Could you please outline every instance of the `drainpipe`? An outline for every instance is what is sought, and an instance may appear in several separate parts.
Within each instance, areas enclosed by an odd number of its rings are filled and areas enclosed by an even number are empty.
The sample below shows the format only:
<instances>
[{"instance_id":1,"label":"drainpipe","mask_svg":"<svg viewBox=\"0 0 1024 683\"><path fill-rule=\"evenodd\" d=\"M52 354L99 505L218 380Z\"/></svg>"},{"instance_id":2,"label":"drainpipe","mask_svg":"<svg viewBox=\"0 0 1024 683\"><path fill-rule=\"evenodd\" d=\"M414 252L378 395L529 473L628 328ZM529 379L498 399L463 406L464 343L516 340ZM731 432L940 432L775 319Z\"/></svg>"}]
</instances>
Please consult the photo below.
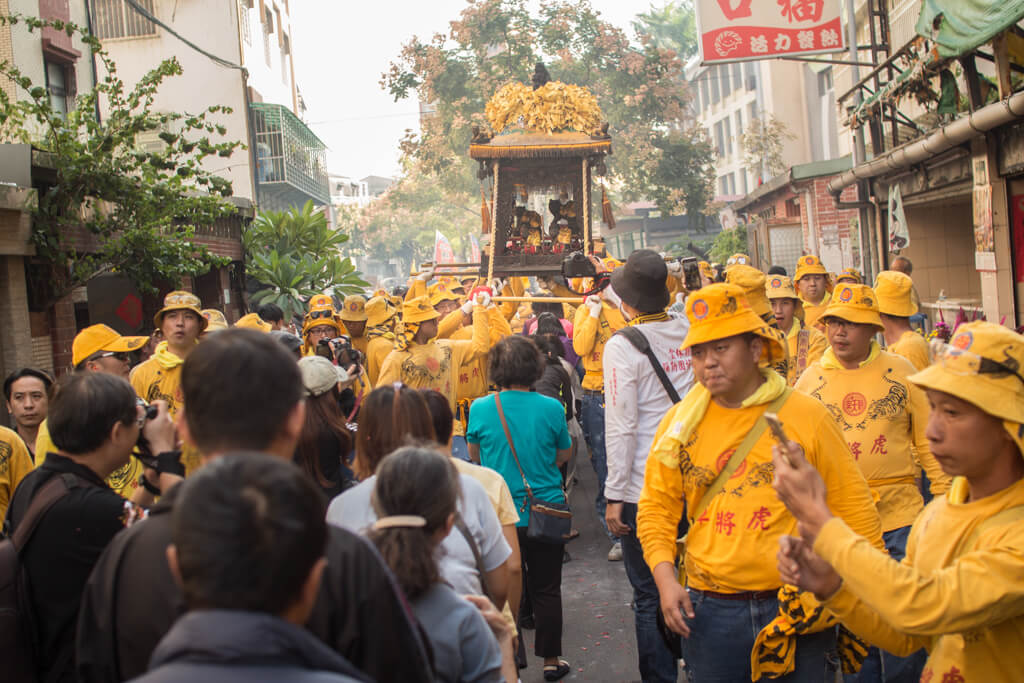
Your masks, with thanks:
<instances>
[{"instance_id":1,"label":"drainpipe","mask_svg":"<svg viewBox=\"0 0 1024 683\"><path fill-rule=\"evenodd\" d=\"M934 157L959 145L981 136L998 127L1024 117L1024 92L1018 92L1006 99L982 108L938 129L925 137L904 145L857 166L839 176L829 183L828 190L838 202L838 195L848 186L893 171L900 170Z\"/></svg>"}]
</instances>

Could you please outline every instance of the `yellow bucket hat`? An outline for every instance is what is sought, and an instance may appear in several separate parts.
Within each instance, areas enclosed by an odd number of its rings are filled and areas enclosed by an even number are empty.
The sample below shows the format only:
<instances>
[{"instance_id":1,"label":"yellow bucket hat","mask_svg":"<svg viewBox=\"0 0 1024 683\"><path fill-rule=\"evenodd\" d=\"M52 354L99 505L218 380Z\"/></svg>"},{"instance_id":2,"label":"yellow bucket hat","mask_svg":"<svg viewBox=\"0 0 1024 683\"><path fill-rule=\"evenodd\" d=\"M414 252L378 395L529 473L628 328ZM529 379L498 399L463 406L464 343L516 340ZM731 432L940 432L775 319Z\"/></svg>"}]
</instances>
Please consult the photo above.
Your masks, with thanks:
<instances>
[{"instance_id":1,"label":"yellow bucket hat","mask_svg":"<svg viewBox=\"0 0 1024 683\"><path fill-rule=\"evenodd\" d=\"M960 325L949 343L936 354L934 364L909 377L910 381L922 387L945 392L969 402L990 415L1017 424L1015 439L1021 446L1020 426L1024 421L1024 336L992 322L976 321Z\"/></svg>"},{"instance_id":2,"label":"yellow bucket hat","mask_svg":"<svg viewBox=\"0 0 1024 683\"><path fill-rule=\"evenodd\" d=\"M305 336L309 330L315 327L323 325L332 326L340 335L341 327L338 321L334 307L333 299L328 294L319 294L310 298L308 305L308 311L304 319L302 334Z\"/></svg>"},{"instance_id":3,"label":"yellow bucket hat","mask_svg":"<svg viewBox=\"0 0 1024 683\"><path fill-rule=\"evenodd\" d=\"M771 306L766 295L765 286L766 275L759 270L749 265L735 264L727 269L725 278L727 283L736 285L742 288L748 303L755 313L763 319L767 316L773 320L774 318Z\"/></svg>"},{"instance_id":4,"label":"yellow bucket hat","mask_svg":"<svg viewBox=\"0 0 1024 683\"><path fill-rule=\"evenodd\" d=\"M888 315L902 317L909 317L915 315L918 311L918 307L914 302L912 293L913 285L912 279L904 273L896 271L881 271L875 281L874 290L878 300L879 312Z\"/></svg>"},{"instance_id":5,"label":"yellow bucket hat","mask_svg":"<svg viewBox=\"0 0 1024 683\"><path fill-rule=\"evenodd\" d=\"M188 310L193 312L199 317L200 327L200 333L207 328L208 321L202 314L200 299L195 295L187 291L176 290L167 294L164 299L164 307L155 314L154 319L154 323L157 328L161 327L163 319L166 313L176 310Z\"/></svg>"},{"instance_id":6,"label":"yellow bucket hat","mask_svg":"<svg viewBox=\"0 0 1024 683\"><path fill-rule=\"evenodd\" d=\"M443 301L447 300L460 301L459 295L452 291L451 283L443 279L428 288L429 304L434 307ZM461 283L457 286L461 287Z\"/></svg>"},{"instance_id":7,"label":"yellow bucket hat","mask_svg":"<svg viewBox=\"0 0 1024 683\"><path fill-rule=\"evenodd\" d=\"M772 362L786 358L788 354L781 332L767 325L752 309L746 299L742 288L734 284L716 283L695 291L687 300L686 311L691 326L681 348L688 349L695 345L751 332L767 340L765 361Z\"/></svg>"},{"instance_id":8,"label":"yellow bucket hat","mask_svg":"<svg viewBox=\"0 0 1024 683\"><path fill-rule=\"evenodd\" d=\"M699 261L698 264L700 275L703 277L713 281L715 276L712 267L710 263L706 261Z\"/></svg>"},{"instance_id":9,"label":"yellow bucket hat","mask_svg":"<svg viewBox=\"0 0 1024 683\"><path fill-rule=\"evenodd\" d=\"M738 265L751 266L752 264L751 258L747 255L742 253L736 253L729 257L726 263L727 267Z\"/></svg>"},{"instance_id":10,"label":"yellow bucket hat","mask_svg":"<svg viewBox=\"0 0 1024 683\"><path fill-rule=\"evenodd\" d=\"M367 301L364 310L366 315L367 327L373 327L381 325L396 315L397 311L391 304L387 297L383 296L376 296Z\"/></svg>"},{"instance_id":11,"label":"yellow bucket hat","mask_svg":"<svg viewBox=\"0 0 1024 683\"><path fill-rule=\"evenodd\" d=\"M249 313L242 317L234 324L236 328L251 329L266 333L268 333L274 328L271 324L266 322L256 313Z\"/></svg>"},{"instance_id":12,"label":"yellow bucket hat","mask_svg":"<svg viewBox=\"0 0 1024 683\"><path fill-rule=\"evenodd\" d=\"M367 301L362 295L350 295L345 297L339 317L342 321L359 322L367 320L367 314L365 310Z\"/></svg>"},{"instance_id":13,"label":"yellow bucket hat","mask_svg":"<svg viewBox=\"0 0 1024 683\"><path fill-rule=\"evenodd\" d=\"M822 275L826 277L827 284L831 284L830 275L818 257L813 255L805 255L798 258L796 272L793 279L794 283L798 283L804 276L811 275Z\"/></svg>"},{"instance_id":14,"label":"yellow bucket hat","mask_svg":"<svg viewBox=\"0 0 1024 683\"><path fill-rule=\"evenodd\" d=\"M820 318L836 317L850 322L873 325L880 330L884 329L879 316L879 309L876 295L872 288L862 284L844 284L836 287L828 305L822 314Z\"/></svg>"},{"instance_id":15,"label":"yellow bucket hat","mask_svg":"<svg viewBox=\"0 0 1024 683\"><path fill-rule=\"evenodd\" d=\"M206 332L212 332L226 329L229 327L226 319L223 313L216 309L202 309L201 314L207 321L207 325Z\"/></svg>"},{"instance_id":16,"label":"yellow bucket hat","mask_svg":"<svg viewBox=\"0 0 1024 683\"><path fill-rule=\"evenodd\" d=\"M435 309L426 296L419 296L403 303L402 310L402 318L404 323L412 323L416 324L441 317Z\"/></svg>"},{"instance_id":17,"label":"yellow bucket hat","mask_svg":"<svg viewBox=\"0 0 1024 683\"><path fill-rule=\"evenodd\" d=\"M792 281L789 277L780 275L769 275L766 280L766 295L769 300L789 298L795 299L799 302L799 298L796 292Z\"/></svg>"},{"instance_id":18,"label":"yellow bucket hat","mask_svg":"<svg viewBox=\"0 0 1024 683\"><path fill-rule=\"evenodd\" d=\"M863 284L863 276L856 268L845 268L835 277L836 284L847 282L848 283L859 284Z\"/></svg>"},{"instance_id":19,"label":"yellow bucket hat","mask_svg":"<svg viewBox=\"0 0 1024 683\"><path fill-rule=\"evenodd\" d=\"M122 336L112 328L103 324L98 324L83 328L74 338L72 344L72 365L76 366L94 354L101 351L105 352L120 353L134 351L145 345L148 340L147 336Z\"/></svg>"}]
</instances>

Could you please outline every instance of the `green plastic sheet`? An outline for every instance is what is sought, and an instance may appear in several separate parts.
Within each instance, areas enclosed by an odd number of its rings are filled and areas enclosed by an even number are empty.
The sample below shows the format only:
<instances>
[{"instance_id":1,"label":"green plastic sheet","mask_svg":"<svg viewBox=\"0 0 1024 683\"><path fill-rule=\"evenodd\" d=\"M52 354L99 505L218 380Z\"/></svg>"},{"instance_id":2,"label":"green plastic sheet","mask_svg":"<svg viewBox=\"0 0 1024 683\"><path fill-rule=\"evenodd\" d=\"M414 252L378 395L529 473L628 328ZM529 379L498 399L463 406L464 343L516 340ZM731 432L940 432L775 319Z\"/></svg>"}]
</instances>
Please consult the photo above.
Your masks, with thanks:
<instances>
[{"instance_id":1,"label":"green plastic sheet","mask_svg":"<svg viewBox=\"0 0 1024 683\"><path fill-rule=\"evenodd\" d=\"M1024 0L923 0L921 14L915 28L919 35L935 40L940 57L954 57L962 55L990 41L994 37L1024 18ZM938 32L934 35L934 22L938 15L942 15Z\"/></svg>"}]
</instances>

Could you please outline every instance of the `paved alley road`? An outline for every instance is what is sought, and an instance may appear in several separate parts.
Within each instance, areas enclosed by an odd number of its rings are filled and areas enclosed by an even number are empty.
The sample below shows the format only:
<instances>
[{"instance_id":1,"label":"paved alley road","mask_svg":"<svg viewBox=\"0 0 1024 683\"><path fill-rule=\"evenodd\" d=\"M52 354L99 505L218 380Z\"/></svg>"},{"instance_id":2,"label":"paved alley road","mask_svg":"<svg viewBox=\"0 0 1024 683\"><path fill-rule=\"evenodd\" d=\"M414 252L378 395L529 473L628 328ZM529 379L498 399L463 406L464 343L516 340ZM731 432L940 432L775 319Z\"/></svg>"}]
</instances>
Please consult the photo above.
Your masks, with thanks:
<instances>
[{"instance_id":1,"label":"paved alley road","mask_svg":"<svg viewBox=\"0 0 1024 683\"><path fill-rule=\"evenodd\" d=\"M630 588L622 562L609 562L606 557L610 544L594 513L593 504L596 493L596 477L588 459L581 459L577 464L577 482L570 499L574 515L574 524L581 535L567 546L572 560L563 566L562 594L564 619L562 656L570 663L571 672L565 681L597 681L618 682L639 680ZM533 655L534 630L526 630L525 635L529 666L520 672L522 683L543 683L542 660Z\"/></svg>"}]
</instances>

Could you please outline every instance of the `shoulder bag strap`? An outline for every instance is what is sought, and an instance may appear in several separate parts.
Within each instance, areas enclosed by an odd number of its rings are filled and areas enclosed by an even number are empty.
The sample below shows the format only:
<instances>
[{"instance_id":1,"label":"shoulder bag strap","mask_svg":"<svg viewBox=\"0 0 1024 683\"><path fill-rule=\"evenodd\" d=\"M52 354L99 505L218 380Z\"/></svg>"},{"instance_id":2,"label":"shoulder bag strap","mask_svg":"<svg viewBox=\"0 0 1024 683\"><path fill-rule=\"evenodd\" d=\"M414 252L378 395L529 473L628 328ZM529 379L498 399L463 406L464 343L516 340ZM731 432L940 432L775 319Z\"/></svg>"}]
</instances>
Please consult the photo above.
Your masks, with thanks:
<instances>
[{"instance_id":1,"label":"shoulder bag strap","mask_svg":"<svg viewBox=\"0 0 1024 683\"><path fill-rule=\"evenodd\" d=\"M512 454L517 465L525 487L528 498L534 498L534 495L523 470L516 451L506 419L500 399L500 391L495 396L496 407Z\"/></svg>"},{"instance_id":2,"label":"shoulder bag strap","mask_svg":"<svg viewBox=\"0 0 1024 683\"><path fill-rule=\"evenodd\" d=\"M72 489L78 487L78 481L74 474L66 473L52 477L36 493L31 501L21 522L10 537L17 552L21 551L33 534L37 526L48 511L63 497Z\"/></svg>"},{"instance_id":3,"label":"shoulder bag strap","mask_svg":"<svg viewBox=\"0 0 1024 683\"><path fill-rule=\"evenodd\" d=\"M638 350L646 355L651 365L673 404L680 402L680 397L676 389L668 377L663 367L653 352L649 342L644 334L637 327L626 327L619 330L617 333L622 335Z\"/></svg>"},{"instance_id":4,"label":"shoulder bag strap","mask_svg":"<svg viewBox=\"0 0 1024 683\"><path fill-rule=\"evenodd\" d=\"M486 572L483 564L483 560L478 546L460 512L456 512L455 519L455 525L471 549L479 576L482 589L485 595L494 602L493 598L487 584Z\"/></svg>"},{"instance_id":5,"label":"shoulder bag strap","mask_svg":"<svg viewBox=\"0 0 1024 683\"><path fill-rule=\"evenodd\" d=\"M750 431L733 453L723 468L716 476L695 507L694 512L690 517L691 524L702 515L714 497L723 489L725 484L746 458L754 445L767 428L767 423L763 416L764 412L778 412L792 393L792 389L787 387L781 395L768 405L759 417Z\"/></svg>"}]
</instances>

